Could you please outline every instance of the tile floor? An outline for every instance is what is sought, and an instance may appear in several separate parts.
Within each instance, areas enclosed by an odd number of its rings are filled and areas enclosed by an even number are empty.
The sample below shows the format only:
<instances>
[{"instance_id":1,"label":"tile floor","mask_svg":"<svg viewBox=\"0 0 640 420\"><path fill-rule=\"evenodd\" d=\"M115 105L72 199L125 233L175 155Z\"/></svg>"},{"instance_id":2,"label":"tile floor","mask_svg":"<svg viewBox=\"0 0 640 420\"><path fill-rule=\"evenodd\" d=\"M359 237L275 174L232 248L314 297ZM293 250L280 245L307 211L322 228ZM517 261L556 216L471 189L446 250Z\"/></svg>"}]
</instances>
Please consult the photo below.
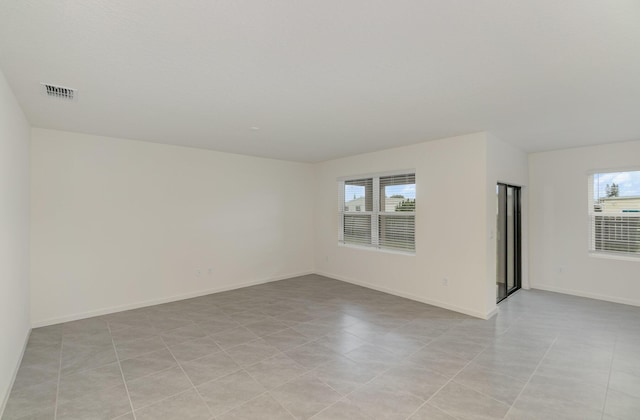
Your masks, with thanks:
<instances>
[{"instance_id":1,"label":"tile floor","mask_svg":"<svg viewBox=\"0 0 640 420\"><path fill-rule=\"evenodd\" d=\"M520 291L500 304L500 313L489 322L318 276L307 276L288 280L33 330L3 419L139 419L322 419L329 420L352 419L580 419L640 419L640 308L538 291Z\"/></svg>"}]
</instances>

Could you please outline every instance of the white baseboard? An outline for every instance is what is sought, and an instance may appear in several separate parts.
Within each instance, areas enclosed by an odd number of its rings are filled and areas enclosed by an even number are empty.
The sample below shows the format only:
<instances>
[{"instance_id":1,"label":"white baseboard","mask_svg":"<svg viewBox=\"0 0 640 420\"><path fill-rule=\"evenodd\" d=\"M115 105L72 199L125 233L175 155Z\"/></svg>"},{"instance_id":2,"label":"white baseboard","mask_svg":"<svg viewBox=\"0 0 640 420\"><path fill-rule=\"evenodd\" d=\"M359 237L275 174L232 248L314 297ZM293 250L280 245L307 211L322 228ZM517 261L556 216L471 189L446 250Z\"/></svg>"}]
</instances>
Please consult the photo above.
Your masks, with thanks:
<instances>
[{"instance_id":1,"label":"white baseboard","mask_svg":"<svg viewBox=\"0 0 640 420\"><path fill-rule=\"evenodd\" d=\"M488 313L484 319L487 320L491 319L494 316L498 314L500 308L496 307Z\"/></svg>"},{"instance_id":2,"label":"white baseboard","mask_svg":"<svg viewBox=\"0 0 640 420\"><path fill-rule=\"evenodd\" d=\"M6 395L4 395L0 404L0 418L2 418L12 389L14 384L25 353L32 329L30 328L26 334L20 355L19 359L14 369L12 377L10 381L9 386L7 390Z\"/></svg>"},{"instance_id":3,"label":"white baseboard","mask_svg":"<svg viewBox=\"0 0 640 420\"><path fill-rule=\"evenodd\" d=\"M284 275L226 286L166 297L128 304L109 307L96 310L73 314L42 320L32 322L32 328L36 328L98 316L129 310L166 303L193 298L226 291L277 281L305 275L314 274L313 270Z\"/></svg>"},{"instance_id":4,"label":"white baseboard","mask_svg":"<svg viewBox=\"0 0 640 420\"><path fill-rule=\"evenodd\" d=\"M317 271L314 273L320 275L330 278L386 293L427 304L439 307L486 320L497 314L498 310L496 307L488 313L483 313L473 310L442 302L421 297L407 293L401 292L383 287L338 275Z\"/></svg>"},{"instance_id":5,"label":"white baseboard","mask_svg":"<svg viewBox=\"0 0 640 420\"><path fill-rule=\"evenodd\" d=\"M559 288L554 286L542 284L532 284L530 289L535 289L559 293L588 298L605 301L616 303L624 304L634 306L640 306L640 301L632 299L629 299L612 296L598 294L580 291L578 290Z\"/></svg>"}]
</instances>

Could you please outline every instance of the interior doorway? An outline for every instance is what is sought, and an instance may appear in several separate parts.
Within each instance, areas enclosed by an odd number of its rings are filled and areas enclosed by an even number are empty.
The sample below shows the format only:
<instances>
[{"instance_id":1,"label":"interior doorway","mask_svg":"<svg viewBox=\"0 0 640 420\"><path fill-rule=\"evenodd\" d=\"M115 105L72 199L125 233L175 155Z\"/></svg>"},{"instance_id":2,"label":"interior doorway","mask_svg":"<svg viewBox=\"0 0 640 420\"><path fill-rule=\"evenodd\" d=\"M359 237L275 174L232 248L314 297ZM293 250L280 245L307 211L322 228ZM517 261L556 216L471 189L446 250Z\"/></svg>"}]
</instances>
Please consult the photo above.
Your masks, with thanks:
<instances>
[{"instance_id":1,"label":"interior doorway","mask_svg":"<svg viewBox=\"0 0 640 420\"><path fill-rule=\"evenodd\" d=\"M496 222L497 254L496 301L500 302L521 287L521 187L498 183L496 188L497 202Z\"/></svg>"}]
</instances>

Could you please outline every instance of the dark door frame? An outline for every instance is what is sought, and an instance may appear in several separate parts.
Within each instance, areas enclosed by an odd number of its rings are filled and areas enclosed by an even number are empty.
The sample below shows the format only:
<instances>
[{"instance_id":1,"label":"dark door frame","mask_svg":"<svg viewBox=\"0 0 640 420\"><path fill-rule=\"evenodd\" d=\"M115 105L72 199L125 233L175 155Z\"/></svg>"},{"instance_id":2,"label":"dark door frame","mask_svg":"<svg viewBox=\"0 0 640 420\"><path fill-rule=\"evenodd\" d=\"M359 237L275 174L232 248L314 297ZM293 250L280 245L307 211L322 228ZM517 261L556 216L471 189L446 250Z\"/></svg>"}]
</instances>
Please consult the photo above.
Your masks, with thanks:
<instances>
[{"instance_id":1,"label":"dark door frame","mask_svg":"<svg viewBox=\"0 0 640 420\"><path fill-rule=\"evenodd\" d=\"M503 294L496 296L497 304L521 288L522 278L522 261L521 250L522 246L521 195L521 187L504 183L497 183L498 187L503 186L505 190L504 208L501 209L504 215L503 220L503 226L496 226L501 235L501 241L505 257L503 262L504 284L504 294L502 298L498 297ZM512 188L513 194L514 237L513 256L508 251L510 246L507 231L508 219L506 216L508 213L508 201L506 198L506 188ZM509 257L513 258L514 283L512 288L508 287L509 265ZM499 262L499 253L496 248L497 265ZM503 203L498 200L499 205Z\"/></svg>"}]
</instances>

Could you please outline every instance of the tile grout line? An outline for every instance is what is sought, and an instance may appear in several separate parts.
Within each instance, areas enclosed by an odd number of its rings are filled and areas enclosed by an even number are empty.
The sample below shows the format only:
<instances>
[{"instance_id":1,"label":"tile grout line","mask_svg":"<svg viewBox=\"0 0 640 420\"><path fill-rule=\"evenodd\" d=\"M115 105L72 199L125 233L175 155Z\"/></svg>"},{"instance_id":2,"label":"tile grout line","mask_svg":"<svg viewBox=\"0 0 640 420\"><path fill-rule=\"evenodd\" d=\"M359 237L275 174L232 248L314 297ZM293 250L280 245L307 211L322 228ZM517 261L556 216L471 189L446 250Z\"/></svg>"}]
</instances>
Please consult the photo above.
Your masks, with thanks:
<instances>
[{"instance_id":1,"label":"tile grout line","mask_svg":"<svg viewBox=\"0 0 640 420\"><path fill-rule=\"evenodd\" d=\"M57 381L55 401L54 408L54 420L57 420L58 405L60 389L61 377L62 363L62 359L64 340L64 332L62 332L60 340L61 340L60 347L59 364L58 373L58 377Z\"/></svg>"},{"instance_id":2,"label":"tile grout line","mask_svg":"<svg viewBox=\"0 0 640 420\"><path fill-rule=\"evenodd\" d=\"M509 409L505 414L504 418L506 418L511 411L515 405L518 399L520 398L524 391L531 381L549 353L557 341L558 337L556 334L556 337L547 350L540 361L539 361L534 370L523 387L514 400Z\"/></svg>"},{"instance_id":3,"label":"tile grout line","mask_svg":"<svg viewBox=\"0 0 640 420\"><path fill-rule=\"evenodd\" d=\"M312 416L312 418L327 410L335 405L339 402L348 399L349 396L377 379L398 365L393 365L383 370L368 381L361 384L357 387L346 394L343 395L339 400L328 406ZM400 362L405 361L415 354L428 346L435 339L431 339L428 343L414 351L400 360ZM357 364L361 364L354 360L349 358L346 354L340 354L344 357ZM376 346L366 341L365 342L366 344ZM363 413L368 417L370 418L369 414ZM350 351L352 351L362 346L359 346ZM387 350L381 349L387 352L393 354ZM321 380L323 383L325 382Z\"/></svg>"},{"instance_id":4,"label":"tile grout line","mask_svg":"<svg viewBox=\"0 0 640 420\"><path fill-rule=\"evenodd\" d=\"M290 410L286 407L279 401L271 395L270 390L265 387L265 391L250 400L245 402L234 408L225 412L225 414L240 407L264 394L268 394L270 398L277 402L279 406L283 408L292 418L296 418ZM310 372L309 370L279 385L278 388L287 384L294 381ZM297 364L306 370L306 367L297 362L293 359L288 356L282 351L278 348L269 344L272 347L277 350L277 354L282 354L292 360ZM238 365L242 371L246 372L253 380L262 385L250 372L245 369L246 366L241 366L238 362ZM270 359L275 356L275 354L250 365L251 366L258 364L265 360ZM228 350L221 347L222 351L232 360L235 361L227 351ZM260 339L265 340L261 336ZM256 341L255 339L251 341Z\"/></svg>"},{"instance_id":5,"label":"tile grout line","mask_svg":"<svg viewBox=\"0 0 640 420\"><path fill-rule=\"evenodd\" d=\"M149 404L147 404L137 409L138 411L169 399L182 394L189 391L189 389L180 391ZM150 377L156 374L163 373L175 368L175 366L165 368L136 378L130 381L133 382ZM172 353L172 358L173 356L175 360L175 355L174 357ZM160 351L159 349L155 351ZM127 359L125 360L131 360ZM145 353L148 354L150 353ZM205 357L207 356L202 356ZM179 361L178 364L179 366Z\"/></svg>"},{"instance_id":6,"label":"tile grout line","mask_svg":"<svg viewBox=\"0 0 640 420\"><path fill-rule=\"evenodd\" d=\"M456 420L459 420L459 417L457 417L447 412L441 408L431 404L425 403L419 408L421 408L428 405L430 407L441 412L447 416L448 416ZM419 410L419 409L415 412L410 415L413 415ZM406 420L408 420L411 418L409 417L408 416Z\"/></svg>"},{"instance_id":7,"label":"tile grout line","mask_svg":"<svg viewBox=\"0 0 640 420\"><path fill-rule=\"evenodd\" d=\"M185 376L188 380L192 387L194 389L198 396L207 408L211 417L215 417L211 409L205 400L202 395L193 382L181 365L175 356L166 342L162 336L161 339L165 345L167 349L177 364L181 371Z\"/></svg>"},{"instance_id":8,"label":"tile grout line","mask_svg":"<svg viewBox=\"0 0 640 420\"><path fill-rule=\"evenodd\" d=\"M459 385L469 389L482 395L488 398L505 405L509 405L509 407L514 404L509 404L483 392L471 386L456 382L455 379L467 366L457 373L456 374L452 379L452 381L457 383ZM507 378L516 379L521 379L509 375L507 374L501 374L503 375L509 377ZM482 353L487 350L489 346L486 346L474 359ZM541 360L546 356L546 352L545 350L545 356L544 354ZM507 329L503 334L509 329L507 327ZM553 343L554 342L551 343L549 349ZM479 367L483 370L485 368ZM445 410L439 409L443 412ZM526 386L527 382L524 386ZM535 369L534 372L535 374Z\"/></svg>"},{"instance_id":9,"label":"tile grout line","mask_svg":"<svg viewBox=\"0 0 640 420\"><path fill-rule=\"evenodd\" d=\"M358 388L353 390L346 394L339 400L315 414L314 417L333 406L339 402L349 398L347 397L354 393L359 389L371 383L395 367L391 366L383 370L368 381L364 383ZM414 414L421 408L428 403L429 400L450 382L476 358L488 348L488 344L462 368L430 397L421 404L414 412L410 413L407 419ZM428 346L447 332L460 326L459 324L451 327L437 337L431 338L428 342L405 357L400 358L400 361L406 361L414 355ZM369 345L379 348L388 353L392 354L394 353L374 344L354 334L353 335L359 338ZM356 363L360 363L351 359L345 354L343 356ZM422 398L410 392L410 394L422 400ZM509 326L501 335L506 333L511 326ZM410 321L402 325L404 326L412 322ZM444 376L441 372L433 371L439 374ZM444 412L447 414L444 410L438 408L439 410ZM395 329L396 328L392 328L391 331ZM344 327L342 330L346 330Z\"/></svg>"},{"instance_id":10,"label":"tile grout line","mask_svg":"<svg viewBox=\"0 0 640 420\"><path fill-rule=\"evenodd\" d=\"M605 412L606 406L609 390L610 381L612 373L616 350L618 337L618 335L616 332L616 338L614 341L613 351L610 364L609 371L605 393L605 397L603 403L601 414L601 419L604 419Z\"/></svg>"},{"instance_id":11,"label":"tile grout line","mask_svg":"<svg viewBox=\"0 0 640 420\"><path fill-rule=\"evenodd\" d=\"M86 367L72 372L67 375L74 375L86 372L114 363L118 363L118 360L109 362L95 366ZM137 356L126 359L124 361L146 355L158 350L153 350L155 351L146 352ZM139 340L149 339L150 337L140 339L128 340L128 342L141 341ZM104 321L107 325L107 329L111 335L108 322L108 321ZM101 334L99 333L89 334L95 336ZM110 334L110 336L112 343L115 343L112 337ZM117 354L117 345L116 347L116 356ZM92 318L87 318L90 319Z\"/></svg>"},{"instance_id":12,"label":"tile grout line","mask_svg":"<svg viewBox=\"0 0 640 420\"><path fill-rule=\"evenodd\" d=\"M381 376L393 367L389 367L376 375L368 381L364 383L360 384L360 386L352 390L346 394L342 395L340 399L319 411L319 412L315 414L310 418L312 419L317 416L321 413L325 411L334 406L341 401L347 400L350 395L354 393L358 390L373 382L373 381ZM356 363L359 363L350 359L348 359ZM318 379L322 382L326 384L326 383L320 379ZM363 414L370 418L366 413Z\"/></svg>"},{"instance_id":13,"label":"tile grout line","mask_svg":"<svg viewBox=\"0 0 640 420\"><path fill-rule=\"evenodd\" d=\"M141 354L132 357L128 357L120 360L123 362L127 362L125 361L136 359L142 357L147 356L151 354L159 351L163 349L160 348L158 349L157 349L149 351L145 351L144 353L139 353ZM140 377L144 377L149 375L144 375Z\"/></svg>"},{"instance_id":14,"label":"tile grout line","mask_svg":"<svg viewBox=\"0 0 640 420\"><path fill-rule=\"evenodd\" d=\"M219 351L217 352L212 352L207 354L184 362L188 363L202 359L209 356L220 352L224 353L237 364L233 358L226 351L226 350L216 343L212 336L206 335L208 336L193 339L185 341L184 343L204 338L208 338L213 340L215 344ZM263 361L274 357L278 354L281 354L289 358L291 358L280 350L276 348L278 351L278 353L257 362L246 366L248 367L253 366ZM140 377L135 379L136 380L148 377L149 376L172 369L174 367L170 367ZM231 349L237 346L248 344L262 338L263 337L259 337L248 341L229 348ZM215 381L221 378L230 375L228 374L203 382L201 385ZM154 351L145 353L144 355L146 355L160 350L156 350ZM238 370L245 370L245 367L238 365L241 368ZM296 362L292 359L293 361L301 367L303 368L305 367ZM173 354L171 355L175 358L179 365L181 362L177 361L177 360ZM170 353L172 353L169 348L169 346L166 346ZM310 370L303 373L305 374L309 372ZM182 344L183 343L178 343L175 345ZM301 345L308 344L309 343L305 343ZM288 381L284 383L288 383Z\"/></svg>"},{"instance_id":15,"label":"tile grout line","mask_svg":"<svg viewBox=\"0 0 640 420\"><path fill-rule=\"evenodd\" d=\"M124 375L119 357L114 339L111 333L111 329L108 321L106 322L111 340L112 346L115 354L117 363L121 374L121 376L129 402L131 409L132 417L136 420L136 415L128 388Z\"/></svg>"},{"instance_id":16,"label":"tile grout line","mask_svg":"<svg viewBox=\"0 0 640 420\"><path fill-rule=\"evenodd\" d=\"M406 420L410 419L413 415L417 413L420 409L429 404L429 400L430 401L443 389L449 384L454 381L455 377L461 373L465 369L490 347L486 344L483 349L475 356L470 360L459 370L441 387L435 392L422 404L406 417ZM510 325L502 332L497 336L502 336L506 334L511 328L522 316L520 316ZM436 408L446 414L456 419L459 418L438 407L434 406ZM493 398L482 393L481 394L486 396L496 401L499 401ZM480 392L472 388L466 387L476 392ZM505 414L505 417L508 412L508 410Z\"/></svg>"},{"instance_id":17,"label":"tile grout line","mask_svg":"<svg viewBox=\"0 0 640 420\"><path fill-rule=\"evenodd\" d=\"M292 378L277 387L280 387L292 382L297 379L314 371L321 366L329 362L321 363L319 366L309 369L296 361L286 354L286 352L276 347L269 345L277 350L277 354L275 354L262 360L247 366L240 366L241 370L248 374L253 379L262 385L246 368L257 364L274 357L278 354L284 355L286 357L291 359L296 364L304 369L308 369L303 373ZM347 394L343 395L321 379L316 377L319 381L341 396L337 401L324 408L311 417L314 417L337 403L345 398L355 390L352 391ZM293 327L289 326L288 328L310 340L308 342L294 346L286 351L289 351L305 345L317 342L326 335L312 339L296 331ZM221 414L225 414L246 404L264 394L268 394L272 398L273 398L270 393L270 389L266 389L264 392ZM366 385L393 367L389 367L381 372L370 380L362 385ZM356 363L358 363L344 354L337 352L332 349L327 347L327 349ZM233 359L226 350L228 349L223 348L218 345L221 351L233 360ZM274 398L279 405L295 418L293 414L277 400ZM264 339L264 337L260 336L258 338L239 345L247 344L258 340L259 339ZM222 377L205 382L205 383L214 382ZM423 348L428 344L424 346L412 353L411 355ZM284 330L282 330L269 335L273 335ZM365 341L366 344L373 345L368 342ZM213 339L212 335L207 337ZM228 376L229 375L225 375L221 377ZM229 347L231 350L233 347Z\"/></svg>"},{"instance_id":18,"label":"tile grout line","mask_svg":"<svg viewBox=\"0 0 640 420\"><path fill-rule=\"evenodd\" d=\"M190 389L186 389L175 393L156 401L152 403L147 404L136 409L135 411L139 411L165 401L172 398L190 391Z\"/></svg>"},{"instance_id":19,"label":"tile grout line","mask_svg":"<svg viewBox=\"0 0 640 420\"><path fill-rule=\"evenodd\" d=\"M265 387L249 372L245 368L247 366L242 366L236 362L230 354L224 348L220 347L223 352L240 367L240 370L246 373L255 381L265 388L265 391L261 393L253 398L221 414L225 414L231 411L243 406L249 402L254 400L260 396L266 394L276 402L280 406L294 419L297 419L284 405L270 394L270 390ZM304 373L295 377L279 386L280 387L293 381L303 376L310 371ZM275 354L267 358L261 360L249 366L252 366L275 356ZM282 354L286 356L281 350L273 346L277 351L276 355L277 354ZM221 378L218 378L211 381L214 381ZM249 342L256 341L258 340L252 340ZM304 368L304 366L300 365Z\"/></svg>"},{"instance_id":20,"label":"tile grout line","mask_svg":"<svg viewBox=\"0 0 640 420\"><path fill-rule=\"evenodd\" d=\"M444 384L418 407L411 413L405 418L408 419L416 413L423 407L429 403L439 392L452 382L453 382L455 377L461 372L469 366L474 360L488 348L488 346L484 346L486 347L475 356L471 359L460 369ZM442 411L451 416L455 418L458 418L452 415L446 411L439 408L441 412Z\"/></svg>"},{"instance_id":21,"label":"tile grout line","mask_svg":"<svg viewBox=\"0 0 640 420\"><path fill-rule=\"evenodd\" d=\"M162 373L170 370L174 368L176 366L171 366L173 367L163 368L158 370L141 376L135 378L130 380L130 382L134 382L143 379L145 379L156 374ZM125 362L129 360L132 360L128 358Z\"/></svg>"}]
</instances>

